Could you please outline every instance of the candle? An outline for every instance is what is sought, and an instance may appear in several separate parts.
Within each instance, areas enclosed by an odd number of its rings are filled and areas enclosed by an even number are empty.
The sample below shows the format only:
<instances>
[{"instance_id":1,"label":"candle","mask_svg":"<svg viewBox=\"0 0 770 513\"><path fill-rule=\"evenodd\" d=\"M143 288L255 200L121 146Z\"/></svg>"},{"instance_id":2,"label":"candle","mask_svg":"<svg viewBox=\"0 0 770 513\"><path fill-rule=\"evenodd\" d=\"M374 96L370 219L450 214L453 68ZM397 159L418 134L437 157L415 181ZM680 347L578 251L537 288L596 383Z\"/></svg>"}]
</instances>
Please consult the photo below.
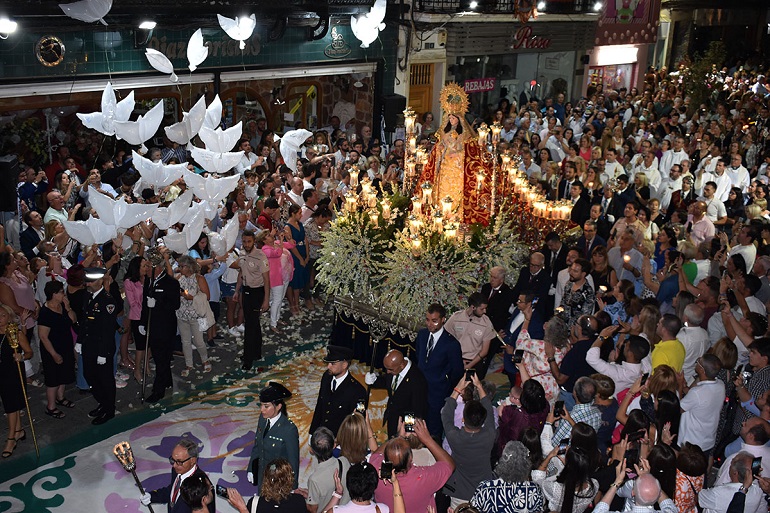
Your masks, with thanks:
<instances>
[{"instance_id":1,"label":"candle","mask_svg":"<svg viewBox=\"0 0 770 513\"><path fill-rule=\"evenodd\" d=\"M489 129L486 123L482 123L478 130L478 142L482 149L486 147Z\"/></svg>"},{"instance_id":2,"label":"candle","mask_svg":"<svg viewBox=\"0 0 770 513\"><path fill-rule=\"evenodd\" d=\"M416 149L415 154L415 159L417 164L424 164L426 159L426 156L425 149L421 147Z\"/></svg>"},{"instance_id":3,"label":"candle","mask_svg":"<svg viewBox=\"0 0 770 513\"><path fill-rule=\"evenodd\" d=\"M445 217L447 217L450 215L452 211L453 199L448 194L442 201L442 212Z\"/></svg>"},{"instance_id":4,"label":"candle","mask_svg":"<svg viewBox=\"0 0 770 513\"><path fill-rule=\"evenodd\" d=\"M452 223L448 223L444 231L444 233L447 237L448 238L453 239L456 237L457 233L457 223L451 222Z\"/></svg>"},{"instance_id":5,"label":"candle","mask_svg":"<svg viewBox=\"0 0 770 513\"><path fill-rule=\"evenodd\" d=\"M500 122L495 121L491 127L492 137L492 144L496 146L499 143L501 131L503 127L498 123Z\"/></svg>"},{"instance_id":6,"label":"candle","mask_svg":"<svg viewBox=\"0 0 770 513\"><path fill-rule=\"evenodd\" d=\"M377 201L376 194L370 194L368 197L368 206L371 208L375 208L377 203Z\"/></svg>"},{"instance_id":7,"label":"candle","mask_svg":"<svg viewBox=\"0 0 770 513\"><path fill-rule=\"evenodd\" d=\"M407 109L403 111L404 115L405 125L405 130L407 134L414 133L415 127L416 115L414 111L411 107L407 107Z\"/></svg>"},{"instance_id":8,"label":"candle","mask_svg":"<svg viewBox=\"0 0 770 513\"><path fill-rule=\"evenodd\" d=\"M355 207L357 202L357 199L355 195L352 191L348 191L350 192L346 193L345 198L346 204L348 211L352 212L355 211Z\"/></svg>"},{"instance_id":9,"label":"candle","mask_svg":"<svg viewBox=\"0 0 770 513\"><path fill-rule=\"evenodd\" d=\"M411 238L411 239L414 249L419 249L421 246L421 241L417 235L413 235Z\"/></svg>"},{"instance_id":10,"label":"candle","mask_svg":"<svg viewBox=\"0 0 770 513\"><path fill-rule=\"evenodd\" d=\"M408 217L409 225L410 223L410 228L413 233L417 232L421 226L422 222L421 221L418 217L413 214Z\"/></svg>"},{"instance_id":11,"label":"candle","mask_svg":"<svg viewBox=\"0 0 770 513\"><path fill-rule=\"evenodd\" d=\"M418 216L421 214L422 208L422 199L417 196L415 196L411 198L413 210L413 213Z\"/></svg>"},{"instance_id":12,"label":"candle","mask_svg":"<svg viewBox=\"0 0 770 513\"><path fill-rule=\"evenodd\" d=\"M415 174L416 161L414 156L410 156L406 159L405 166L406 164L407 173L407 177L413 177Z\"/></svg>"},{"instance_id":13,"label":"candle","mask_svg":"<svg viewBox=\"0 0 770 513\"><path fill-rule=\"evenodd\" d=\"M600 287L599 285L600 292L602 295L606 294L607 290L607 286L601 285Z\"/></svg>"},{"instance_id":14,"label":"candle","mask_svg":"<svg viewBox=\"0 0 770 513\"><path fill-rule=\"evenodd\" d=\"M359 183L359 171L357 167L352 167L349 174L350 178L350 185L351 189L355 190L358 187Z\"/></svg>"},{"instance_id":15,"label":"candle","mask_svg":"<svg viewBox=\"0 0 770 513\"><path fill-rule=\"evenodd\" d=\"M410 138L409 136L409 144L410 152L413 153L416 151L417 147L417 140L415 136L411 136Z\"/></svg>"},{"instance_id":16,"label":"candle","mask_svg":"<svg viewBox=\"0 0 770 513\"><path fill-rule=\"evenodd\" d=\"M477 174L477 189L480 191L482 187L484 179L484 176L483 171L479 171Z\"/></svg>"},{"instance_id":17,"label":"candle","mask_svg":"<svg viewBox=\"0 0 770 513\"><path fill-rule=\"evenodd\" d=\"M631 259L630 255L625 254L623 257L624 262L629 263Z\"/></svg>"},{"instance_id":18,"label":"candle","mask_svg":"<svg viewBox=\"0 0 770 513\"><path fill-rule=\"evenodd\" d=\"M429 205L431 204L432 186L430 182L424 182L421 187L423 196L423 200L425 204Z\"/></svg>"},{"instance_id":19,"label":"candle","mask_svg":"<svg viewBox=\"0 0 770 513\"><path fill-rule=\"evenodd\" d=\"M433 217L433 227L436 231L440 232L443 231L443 217L441 213L442 212L436 211Z\"/></svg>"},{"instance_id":20,"label":"candle","mask_svg":"<svg viewBox=\"0 0 770 513\"><path fill-rule=\"evenodd\" d=\"M390 211L391 207L389 200L385 199L382 202L382 216L384 220L388 220L390 218L391 210Z\"/></svg>"}]
</instances>

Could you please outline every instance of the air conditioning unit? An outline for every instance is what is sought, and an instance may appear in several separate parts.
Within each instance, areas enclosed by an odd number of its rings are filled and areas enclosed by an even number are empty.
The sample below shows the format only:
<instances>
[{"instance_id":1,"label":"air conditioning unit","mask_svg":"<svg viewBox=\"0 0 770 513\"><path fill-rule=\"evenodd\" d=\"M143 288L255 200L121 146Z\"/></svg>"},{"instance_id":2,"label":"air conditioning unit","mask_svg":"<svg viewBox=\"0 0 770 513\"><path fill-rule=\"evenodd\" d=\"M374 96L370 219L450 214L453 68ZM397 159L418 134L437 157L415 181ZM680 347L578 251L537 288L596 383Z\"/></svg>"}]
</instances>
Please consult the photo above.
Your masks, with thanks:
<instances>
[{"instance_id":1,"label":"air conditioning unit","mask_svg":"<svg viewBox=\"0 0 770 513\"><path fill-rule=\"evenodd\" d=\"M422 41L417 40L421 45L421 50L439 49L443 49L446 47L447 35L447 31L444 29L438 29L430 34L428 38Z\"/></svg>"}]
</instances>

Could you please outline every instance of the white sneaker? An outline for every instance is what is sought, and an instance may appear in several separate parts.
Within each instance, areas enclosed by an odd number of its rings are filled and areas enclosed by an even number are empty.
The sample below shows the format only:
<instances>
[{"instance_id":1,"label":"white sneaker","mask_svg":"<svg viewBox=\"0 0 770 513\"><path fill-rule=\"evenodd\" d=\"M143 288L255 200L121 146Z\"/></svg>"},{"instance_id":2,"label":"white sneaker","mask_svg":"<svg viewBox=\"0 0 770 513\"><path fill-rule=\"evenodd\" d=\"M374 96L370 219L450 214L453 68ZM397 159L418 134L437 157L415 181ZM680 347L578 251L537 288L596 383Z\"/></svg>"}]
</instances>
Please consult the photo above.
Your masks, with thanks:
<instances>
[{"instance_id":1,"label":"white sneaker","mask_svg":"<svg viewBox=\"0 0 770 513\"><path fill-rule=\"evenodd\" d=\"M116 381L116 385L115 383L116 388L125 388L127 385L127 381L117 380Z\"/></svg>"},{"instance_id":2,"label":"white sneaker","mask_svg":"<svg viewBox=\"0 0 770 513\"><path fill-rule=\"evenodd\" d=\"M239 333L243 334L245 331L245 325L243 324L241 324L235 327L238 331Z\"/></svg>"},{"instance_id":3,"label":"white sneaker","mask_svg":"<svg viewBox=\"0 0 770 513\"><path fill-rule=\"evenodd\" d=\"M227 330L229 334L233 336L237 336L241 334L240 333L237 328L236 326L232 327Z\"/></svg>"}]
</instances>

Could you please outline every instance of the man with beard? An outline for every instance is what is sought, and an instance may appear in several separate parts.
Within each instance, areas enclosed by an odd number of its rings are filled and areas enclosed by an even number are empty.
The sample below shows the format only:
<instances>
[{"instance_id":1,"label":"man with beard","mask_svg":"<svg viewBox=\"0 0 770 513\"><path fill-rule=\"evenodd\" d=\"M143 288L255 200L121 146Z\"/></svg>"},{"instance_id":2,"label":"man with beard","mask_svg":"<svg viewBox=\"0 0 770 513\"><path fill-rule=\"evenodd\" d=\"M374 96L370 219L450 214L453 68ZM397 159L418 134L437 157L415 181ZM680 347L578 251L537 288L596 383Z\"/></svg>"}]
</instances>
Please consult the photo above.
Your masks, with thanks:
<instances>
[{"instance_id":1,"label":"man with beard","mask_svg":"<svg viewBox=\"0 0 770 513\"><path fill-rule=\"evenodd\" d=\"M445 324L445 329L459 341L462 353L464 369L475 369L480 379L484 378L489 366L489 361L493 355L490 351L490 344L497 334L486 313L488 302L487 298L477 291L468 296L468 308L454 313Z\"/></svg>"},{"instance_id":2,"label":"man with beard","mask_svg":"<svg viewBox=\"0 0 770 513\"><path fill-rule=\"evenodd\" d=\"M169 250L163 246L159 251L155 250L148 252L148 258L152 266L152 273L150 279L145 280L144 289L144 299L142 315L142 323L138 328L141 334L148 336L148 343L151 353L156 365L156 372L152 394L147 398L147 402L151 404L159 402L165 396L165 390L173 385L171 370L172 351L177 329L177 322L176 311L180 306L181 289L177 280L167 272L171 269L169 258Z\"/></svg>"},{"instance_id":3,"label":"man with beard","mask_svg":"<svg viewBox=\"0 0 770 513\"><path fill-rule=\"evenodd\" d=\"M352 349L342 346L330 345L327 349L327 355L323 360L327 365L327 371L323 376L320 383L318 399L309 431L312 435L318 427L323 426L329 429L336 435L339 428L345 417L354 412L358 402L367 402L367 394L365 389L349 372L349 367L353 354Z\"/></svg>"}]
</instances>

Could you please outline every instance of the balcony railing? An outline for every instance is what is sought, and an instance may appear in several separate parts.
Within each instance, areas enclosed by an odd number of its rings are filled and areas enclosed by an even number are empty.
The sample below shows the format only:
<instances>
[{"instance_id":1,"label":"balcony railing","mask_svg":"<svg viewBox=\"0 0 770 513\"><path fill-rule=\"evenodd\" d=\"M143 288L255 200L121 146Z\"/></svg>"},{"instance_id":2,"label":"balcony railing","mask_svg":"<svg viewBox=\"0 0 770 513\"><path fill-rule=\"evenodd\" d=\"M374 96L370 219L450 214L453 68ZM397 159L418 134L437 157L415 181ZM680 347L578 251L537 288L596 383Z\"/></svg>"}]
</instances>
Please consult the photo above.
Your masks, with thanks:
<instances>
[{"instance_id":1,"label":"balcony railing","mask_svg":"<svg viewBox=\"0 0 770 513\"><path fill-rule=\"evenodd\" d=\"M413 7L417 12L430 13L444 13L473 12L503 14L514 14L517 9L525 9L530 5L536 5L540 0L413 0ZM592 13L597 0L545 0L545 7L544 12L550 14L571 14Z\"/></svg>"}]
</instances>

